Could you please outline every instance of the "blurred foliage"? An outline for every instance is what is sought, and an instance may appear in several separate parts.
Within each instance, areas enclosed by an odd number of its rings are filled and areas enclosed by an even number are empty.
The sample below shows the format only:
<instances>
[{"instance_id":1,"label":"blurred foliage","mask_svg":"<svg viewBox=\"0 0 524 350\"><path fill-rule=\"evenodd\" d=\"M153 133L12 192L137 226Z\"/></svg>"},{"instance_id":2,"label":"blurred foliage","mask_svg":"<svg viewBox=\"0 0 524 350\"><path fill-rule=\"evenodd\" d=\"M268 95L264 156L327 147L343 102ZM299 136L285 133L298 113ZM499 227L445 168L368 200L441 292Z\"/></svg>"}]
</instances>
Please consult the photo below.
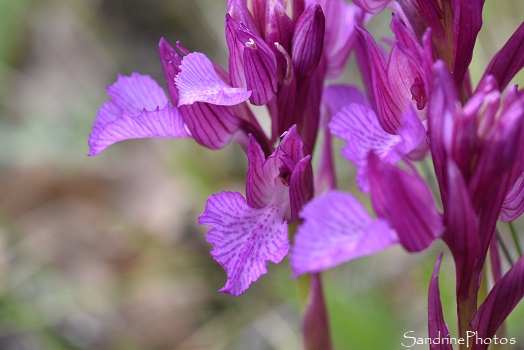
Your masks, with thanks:
<instances>
[{"instance_id":1,"label":"blurred foliage","mask_svg":"<svg viewBox=\"0 0 524 350\"><path fill-rule=\"evenodd\" d=\"M159 37L181 42L189 49L203 52L225 66L227 61L223 30L224 0L45 0L0 0L0 233L0 350L58 349L300 349L299 313L288 261L268 267L269 271L240 298L215 293L225 283L225 273L211 258L204 237L205 229L195 223L209 194L225 189L242 191L247 162L241 150L233 145L220 153L197 147L192 140L139 140L118 144L95 158L87 158L86 140L97 109L106 98L104 87L114 82L118 73L142 72L164 82L156 50ZM335 349L399 349L404 331L412 330L425 337L427 284L438 254L444 247L437 243L430 251L414 256L395 248L336 268L323 274ZM490 58L522 20L523 2L517 0L502 2L486 2L485 27L480 34L472 70L473 81L477 81ZM446 317L454 330L454 279L452 258L447 251L441 273L441 291ZM521 304L509 320L509 333L516 337L524 333L524 309ZM344 161L336 164L344 190L353 190L354 169ZM372 21L374 31L381 34L388 29L389 14L383 14ZM347 70L344 80L356 82L359 74L353 63Z\"/></svg>"}]
</instances>

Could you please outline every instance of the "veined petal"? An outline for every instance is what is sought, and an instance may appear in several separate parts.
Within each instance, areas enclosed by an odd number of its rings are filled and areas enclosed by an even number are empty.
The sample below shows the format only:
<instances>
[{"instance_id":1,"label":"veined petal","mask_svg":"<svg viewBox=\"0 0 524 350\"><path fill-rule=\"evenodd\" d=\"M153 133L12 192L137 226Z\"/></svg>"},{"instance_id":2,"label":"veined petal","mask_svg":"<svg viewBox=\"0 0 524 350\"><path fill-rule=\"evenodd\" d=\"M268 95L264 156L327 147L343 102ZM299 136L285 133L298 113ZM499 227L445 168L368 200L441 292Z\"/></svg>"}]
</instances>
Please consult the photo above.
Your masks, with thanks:
<instances>
[{"instance_id":1,"label":"veined petal","mask_svg":"<svg viewBox=\"0 0 524 350\"><path fill-rule=\"evenodd\" d=\"M137 116L132 116L125 113L118 117L104 124L95 122L93 127L93 131L90 135L88 143L90 148L90 156L98 154L111 145L117 142L129 139L144 138L178 138L189 137L182 120L177 109L171 107L168 103L164 108L151 111L143 110L141 114ZM99 115L106 113L104 107L100 110ZM104 118L99 117L99 121Z\"/></svg>"},{"instance_id":2,"label":"veined petal","mask_svg":"<svg viewBox=\"0 0 524 350\"><path fill-rule=\"evenodd\" d=\"M378 217L386 219L397 233L400 241L407 251L414 252L424 250L437 238L441 236L444 230L444 226L431 192L424 180L414 171L408 172L385 162L381 161L374 153L370 153L369 158L370 180L371 197L373 205Z\"/></svg>"},{"instance_id":3,"label":"veined petal","mask_svg":"<svg viewBox=\"0 0 524 350\"><path fill-rule=\"evenodd\" d=\"M236 32L237 40L241 42L244 46L243 51L243 56L245 79L247 89L252 91L250 102L256 105L263 105L272 99L277 89L277 70L275 54L263 39L251 32L242 25Z\"/></svg>"},{"instance_id":4,"label":"veined petal","mask_svg":"<svg viewBox=\"0 0 524 350\"><path fill-rule=\"evenodd\" d=\"M323 97L323 104L327 105L331 116L336 114L345 107L353 103L356 103L362 105L369 105L364 95L357 87L349 85L331 85L324 88Z\"/></svg>"},{"instance_id":5,"label":"veined petal","mask_svg":"<svg viewBox=\"0 0 524 350\"><path fill-rule=\"evenodd\" d=\"M510 81L524 66L524 56L522 53L524 49L524 21L503 47L493 58L490 62L485 72L484 76L492 75L497 79L501 92L507 86Z\"/></svg>"},{"instance_id":6,"label":"veined petal","mask_svg":"<svg viewBox=\"0 0 524 350\"><path fill-rule=\"evenodd\" d=\"M402 156L406 155L417 148L424 140L426 135L426 131L422 123L415 112L413 106L409 106L407 110L403 113L402 120L402 124L398 131L399 137L400 135L402 141L398 144L396 149L398 153Z\"/></svg>"},{"instance_id":7,"label":"veined petal","mask_svg":"<svg viewBox=\"0 0 524 350\"><path fill-rule=\"evenodd\" d=\"M480 307L472 322L472 326L474 331L478 332L477 337L484 339L492 338L500 326L524 296L524 257L521 257L513 267L508 271L504 277L496 283ZM473 347L474 350L483 350L488 348L489 344L475 344Z\"/></svg>"},{"instance_id":8,"label":"veined petal","mask_svg":"<svg viewBox=\"0 0 524 350\"><path fill-rule=\"evenodd\" d=\"M279 1L269 1L265 3L267 7L266 12L266 18L267 24L265 28L265 41L271 48L277 41L289 53L291 50L291 40L293 32L293 22L286 12L283 4Z\"/></svg>"},{"instance_id":9,"label":"veined petal","mask_svg":"<svg viewBox=\"0 0 524 350\"><path fill-rule=\"evenodd\" d=\"M299 215L305 220L296 233L290 257L294 276L310 272L319 272L356 258L375 253L399 241L395 233L384 220L375 220L370 217L361 203L351 195L340 191L332 190L308 203Z\"/></svg>"},{"instance_id":10,"label":"veined petal","mask_svg":"<svg viewBox=\"0 0 524 350\"><path fill-rule=\"evenodd\" d=\"M304 143L298 133L297 126L293 125L290 129L282 134L282 140L278 148L285 154L290 157L294 164L298 163L304 156Z\"/></svg>"},{"instance_id":11,"label":"veined petal","mask_svg":"<svg viewBox=\"0 0 524 350\"><path fill-rule=\"evenodd\" d=\"M393 66L389 68L383 55L372 37L368 32L361 28L357 27L361 43L366 50L362 58L366 60L370 71L367 77L371 96L371 100L379 117L379 121L385 131L392 134L396 134L401 122L401 116L407 106L406 102L406 98L399 98L402 94L392 91L388 81L388 69L393 69Z\"/></svg>"},{"instance_id":12,"label":"veined petal","mask_svg":"<svg viewBox=\"0 0 524 350\"><path fill-rule=\"evenodd\" d=\"M178 90L175 84L175 77L180 71L179 67L181 63L182 58L166 40L162 38L159 43L159 47L158 47L160 59L161 61L170 98L173 105L177 106L179 99Z\"/></svg>"},{"instance_id":13,"label":"veined petal","mask_svg":"<svg viewBox=\"0 0 524 350\"><path fill-rule=\"evenodd\" d=\"M249 206L255 208L262 208L268 205L273 197L276 185L275 181L279 174L279 170L280 160L274 152L266 161L266 159L263 151L261 147L252 135L249 135L248 160L248 170L246 182L246 196Z\"/></svg>"},{"instance_id":14,"label":"veined petal","mask_svg":"<svg viewBox=\"0 0 524 350\"><path fill-rule=\"evenodd\" d=\"M442 238L446 242L454 257L456 268L457 294L457 298L467 298L470 292L470 288L472 281L478 281L476 274L480 273L482 265L478 266L479 262L480 241L479 232L479 220L477 214L473 208L467 186L458 167L452 160L448 160L448 164L446 165L448 186L448 192L447 203L443 203L444 207L446 230Z\"/></svg>"},{"instance_id":15,"label":"veined petal","mask_svg":"<svg viewBox=\"0 0 524 350\"><path fill-rule=\"evenodd\" d=\"M246 88L252 91L250 102L258 106L266 105L274 96L277 89L277 80L276 59L273 52L261 50L258 46L247 43L244 49L244 64L246 83Z\"/></svg>"},{"instance_id":16,"label":"veined petal","mask_svg":"<svg viewBox=\"0 0 524 350\"><path fill-rule=\"evenodd\" d=\"M358 170L357 179L357 183L360 189L364 192L369 192L368 153L373 150L381 159L385 159L394 164L400 159L400 155L394 150L396 146L401 140L400 136L387 133L381 126L375 113L369 106L357 104L351 104L343 109L333 117L329 125L331 133L348 142L347 145L343 148L342 153L345 158L354 163Z\"/></svg>"},{"instance_id":17,"label":"veined petal","mask_svg":"<svg viewBox=\"0 0 524 350\"><path fill-rule=\"evenodd\" d=\"M455 83L457 88L461 88L473 55L473 51L478 33L482 25L482 12L484 0L471 0L467 1L459 0L451 0L451 5L453 16L453 42L454 48L452 70Z\"/></svg>"},{"instance_id":18,"label":"veined petal","mask_svg":"<svg viewBox=\"0 0 524 350\"><path fill-rule=\"evenodd\" d=\"M151 111L158 107L162 108L169 101L163 89L150 77L146 75L141 75L137 73L132 73L130 77L119 75L117 82L107 88L108 93L116 107L118 107L122 112L114 117L118 117L123 111L132 116L137 116L141 114L143 109ZM104 121L110 121L105 118Z\"/></svg>"},{"instance_id":19,"label":"veined petal","mask_svg":"<svg viewBox=\"0 0 524 350\"><path fill-rule=\"evenodd\" d=\"M439 183L444 209L446 210L447 198L446 163L451 156L451 152L453 141L452 137L454 134L454 122L455 118L458 113L458 97L449 71L443 61L437 61L433 67L433 73L432 86L428 104L428 118L429 142L437 179Z\"/></svg>"},{"instance_id":20,"label":"veined petal","mask_svg":"<svg viewBox=\"0 0 524 350\"><path fill-rule=\"evenodd\" d=\"M289 190L291 198L291 220L296 219L298 212L303 204L311 197L312 189L312 171L310 161L310 156L304 157L304 144L297 132L297 127L293 126L282 135L283 138L276 150L266 159L258 142L251 135L248 151L248 158L249 166L246 183L246 196L248 204L254 208L261 208L269 205L272 201L284 204L289 208L289 196L282 197L285 185L289 185ZM290 217L286 213L286 220Z\"/></svg>"},{"instance_id":21,"label":"veined petal","mask_svg":"<svg viewBox=\"0 0 524 350\"><path fill-rule=\"evenodd\" d=\"M299 213L302 208L313 196L313 173L311 163L311 156L308 155L297 163L292 171L289 184L290 210L290 220L294 221L298 219Z\"/></svg>"},{"instance_id":22,"label":"veined petal","mask_svg":"<svg viewBox=\"0 0 524 350\"><path fill-rule=\"evenodd\" d=\"M189 54L183 58L180 67L181 71L175 78L176 85L179 91L179 101L178 106L185 105L190 105L196 102L203 102L218 105L230 106L238 104L245 101L251 96L251 92L241 88L234 88L225 83L218 75L215 70L211 61L202 53L195 52Z\"/></svg>"},{"instance_id":23,"label":"veined petal","mask_svg":"<svg viewBox=\"0 0 524 350\"><path fill-rule=\"evenodd\" d=\"M292 59L295 72L298 77L304 77L312 74L319 64L323 49L325 26L325 18L322 9L318 3L314 3L306 8L297 21L293 35L292 42Z\"/></svg>"},{"instance_id":24,"label":"veined petal","mask_svg":"<svg viewBox=\"0 0 524 350\"><path fill-rule=\"evenodd\" d=\"M502 209L500 215L500 220L505 222L509 222L514 220L520 216L524 211L524 172L517 180L509 192L506 196L502 205Z\"/></svg>"},{"instance_id":25,"label":"veined petal","mask_svg":"<svg viewBox=\"0 0 524 350\"><path fill-rule=\"evenodd\" d=\"M229 70L231 85L235 87L246 87L244 68L243 55L244 44L237 40L237 32L241 27L229 13L226 16L226 40L229 51Z\"/></svg>"},{"instance_id":26,"label":"veined petal","mask_svg":"<svg viewBox=\"0 0 524 350\"><path fill-rule=\"evenodd\" d=\"M428 334L431 339L449 339L449 331L445 322L442 310L438 280L438 276L443 254L441 252L436 264L431 278L428 296ZM453 348L449 341L445 344L430 344L430 350L453 350Z\"/></svg>"},{"instance_id":27,"label":"veined petal","mask_svg":"<svg viewBox=\"0 0 524 350\"><path fill-rule=\"evenodd\" d=\"M430 28L433 36L433 41L437 41L437 42L445 40L445 35L442 20L446 20L443 12L438 1L436 0L425 1L415 0L397 0L404 13L402 18L409 19L413 31L419 40L421 40L428 27Z\"/></svg>"},{"instance_id":28,"label":"veined petal","mask_svg":"<svg viewBox=\"0 0 524 350\"><path fill-rule=\"evenodd\" d=\"M93 124L92 131L89 137L90 156L98 154L111 145L119 141L136 138L181 138L190 136L178 111L170 106L166 95L157 83L150 77L133 73L130 77L119 76L118 81L106 89L112 100L105 102L101 107Z\"/></svg>"},{"instance_id":29,"label":"veined petal","mask_svg":"<svg viewBox=\"0 0 524 350\"><path fill-rule=\"evenodd\" d=\"M227 13L238 23L242 23L248 28L256 34L260 36L260 33L252 15L249 11L248 5L246 0L228 0Z\"/></svg>"},{"instance_id":30,"label":"veined petal","mask_svg":"<svg viewBox=\"0 0 524 350\"><path fill-rule=\"evenodd\" d=\"M196 102L191 105L181 105L178 109L192 137L200 144L211 149L220 149L226 146L231 140L233 136L239 129L242 121L234 112L233 107L214 105L200 102Z\"/></svg>"},{"instance_id":31,"label":"veined petal","mask_svg":"<svg viewBox=\"0 0 524 350\"><path fill-rule=\"evenodd\" d=\"M387 5L393 0L354 0L354 3L367 12L375 14L380 12L387 7Z\"/></svg>"},{"instance_id":32,"label":"veined petal","mask_svg":"<svg viewBox=\"0 0 524 350\"><path fill-rule=\"evenodd\" d=\"M335 78L342 72L350 52L352 50L354 42L356 38L355 25L362 23L364 15L362 10L353 4L348 4L343 0L320 0L319 2L325 15L326 21L324 40L324 50L327 60L327 66L326 77L331 78Z\"/></svg>"},{"instance_id":33,"label":"veined petal","mask_svg":"<svg viewBox=\"0 0 524 350\"><path fill-rule=\"evenodd\" d=\"M423 109L425 106L424 102L425 96L423 84L419 78L420 74L417 68L413 62L398 45L394 45L390 54L387 72L387 79L389 87L389 92L399 111L403 112L412 104L412 100L419 100L421 101L416 103ZM417 79L419 79L418 87L412 89ZM423 91L421 92L417 91L418 93L414 95L415 89Z\"/></svg>"},{"instance_id":34,"label":"veined petal","mask_svg":"<svg viewBox=\"0 0 524 350\"><path fill-rule=\"evenodd\" d=\"M209 197L205 211L199 219L199 224L213 227L207 234L206 241L215 246L210 255L226 270L228 281L220 291L235 296L241 295L247 288L263 274L267 272L266 265L268 261L278 263L288 254L289 244L287 233L287 224L283 219L283 208L272 206L260 209L251 208L241 194L234 192L222 192Z\"/></svg>"}]
</instances>

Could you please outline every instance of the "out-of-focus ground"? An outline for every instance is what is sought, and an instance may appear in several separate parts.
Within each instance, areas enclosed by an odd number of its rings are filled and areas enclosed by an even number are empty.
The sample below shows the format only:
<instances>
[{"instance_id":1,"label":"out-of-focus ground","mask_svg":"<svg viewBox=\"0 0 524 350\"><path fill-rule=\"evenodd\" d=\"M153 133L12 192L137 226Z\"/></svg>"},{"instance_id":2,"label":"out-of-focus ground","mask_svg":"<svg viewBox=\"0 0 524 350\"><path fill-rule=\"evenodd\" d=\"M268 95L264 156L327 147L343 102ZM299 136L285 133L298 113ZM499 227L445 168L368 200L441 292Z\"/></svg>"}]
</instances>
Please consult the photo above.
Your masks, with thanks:
<instances>
[{"instance_id":1,"label":"out-of-focus ground","mask_svg":"<svg viewBox=\"0 0 524 350\"><path fill-rule=\"evenodd\" d=\"M115 81L118 73L129 74L134 71L150 75L163 84L163 77L155 49L161 36L173 43L178 39L190 50L200 51L224 65L227 61L223 30L225 1L207 0L0 0L0 350L76 349L300 349L299 312L288 260L277 266L270 264L269 271L242 296L235 298L215 292L225 283L225 273L209 256L210 247L205 241L206 228L196 225L208 196L221 190L242 190L246 169L246 157L235 145L217 153L200 148L191 140L137 140L118 144L94 158L87 157L87 138L98 107L106 100L105 87ZM324 277L336 349L400 349L403 333L412 330L422 337L426 335L426 295L430 272L442 245L437 243L429 252L411 256L396 247L325 273ZM501 2L486 1L486 26L480 34L472 71L473 81L477 81L488 61L524 18L524 4L518 0ZM455 328L453 304L453 266L448 253L441 272L442 295L448 321ZM521 306L510 319L509 330L524 349L524 312ZM352 167L341 161L339 167L344 189L352 188ZM378 33L388 28L389 14L383 14L370 23ZM344 79L355 81L359 78L353 65Z\"/></svg>"}]
</instances>

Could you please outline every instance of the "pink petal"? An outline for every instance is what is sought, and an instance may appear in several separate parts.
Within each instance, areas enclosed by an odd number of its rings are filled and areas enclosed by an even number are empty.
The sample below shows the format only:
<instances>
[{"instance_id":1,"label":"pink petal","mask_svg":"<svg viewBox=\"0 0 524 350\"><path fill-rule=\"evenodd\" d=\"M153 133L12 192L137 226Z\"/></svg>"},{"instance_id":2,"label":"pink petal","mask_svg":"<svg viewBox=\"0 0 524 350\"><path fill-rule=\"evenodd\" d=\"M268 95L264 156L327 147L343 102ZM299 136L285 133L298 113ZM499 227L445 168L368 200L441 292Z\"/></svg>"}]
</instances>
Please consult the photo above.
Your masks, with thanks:
<instances>
[{"instance_id":1,"label":"pink petal","mask_svg":"<svg viewBox=\"0 0 524 350\"><path fill-rule=\"evenodd\" d=\"M357 31L359 34L360 41L365 50L362 59L366 60L365 64L368 66L369 70L366 74L366 83L370 92L372 102L378 115L380 123L386 132L396 134L401 122L400 117L405 109L407 96L403 98L398 97L403 95L398 89L398 85L393 89L388 79L388 75L394 71L394 68L398 66L395 62L396 57L392 56L392 61L389 67L385 59L384 54L375 42L372 36L364 29L357 27Z\"/></svg>"},{"instance_id":2,"label":"pink petal","mask_svg":"<svg viewBox=\"0 0 524 350\"><path fill-rule=\"evenodd\" d=\"M227 283L220 291L235 296L241 295L247 288L263 274L267 272L266 266L267 260L277 264L288 254L289 244L287 233L287 224L283 219L283 208L272 206L260 209L251 208L241 194L234 192L223 192L210 196L207 202L205 211L199 219L199 224L211 226L213 228L207 233L206 241L215 246L210 255L226 270L228 278Z\"/></svg>"},{"instance_id":3,"label":"pink petal","mask_svg":"<svg viewBox=\"0 0 524 350\"><path fill-rule=\"evenodd\" d=\"M401 137L397 135L393 135L386 132L379 123L375 113L368 105L352 104L343 109L333 117L329 126L332 133L349 143L342 149L342 155L355 164L358 169L357 182L360 189L364 192L369 192L368 154L372 150L382 159L387 159L388 162L395 163L400 159L400 155L396 152L395 148L401 141Z\"/></svg>"},{"instance_id":4,"label":"pink petal","mask_svg":"<svg viewBox=\"0 0 524 350\"><path fill-rule=\"evenodd\" d=\"M369 163L371 198L377 216L388 221L398 234L399 240L407 251L416 252L426 249L435 239L441 236L444 230L444 225L431 191L424 180L413 170L409 172L380 160L374 153L369 153Z\"/></svg>"},{"instance_id":5,"label":"pink petal","mask_svg":"<svg viewBox=\"0 0 524 350\"><path fill-rule=\"evenodd\" d=\"M502 48L497 53L490 62L485 72L484 76L493 75L497 80L499 84L499 89L502 91L510 81L524 66L524 56L522 52L524 48L524 22L523 22Z\"/></svg>"},{"instance_id":6,"label":"pink petal","mask_svg":"<svg viewBox=\"0 0 524 350\"><path fill-rule=\"evenodd\" d=\"M500 219L505 222L509 222L514 220L520 216L524 211L524 172L517 180L509 192L506 196L502 205L502 209L500 215Z\"/></svg>"},{"instance_id":7,"label":"pink petal","mask_svg":"<svg viewBox=\"0 0 524 350\"><path fill-rule=\"evenodd\" d=\"M443 254L441 253L434 268L434 270L430 282L428 297L428 334L431 339L449 339L449 332L444 319L441 302L439 286L438 280L438 276ZM453 350L453 347L448 342L447 344L430 344L430 350Z\"/></svg>"},{"instance_id":8,"label":"pink petal","mask_svg":"<svg viewBox=\"0 0 524 350\"><path fill-rule=\"evenodd\" d=\"M114 105L122 111L114 116L115 118L120 116L124 112L129 115L133 116L137 116L141 114L143 109L151 111L158 107L163 108L168 101L168 99L163 89L149 76L133 73L130 77L119 75L117 82L107 88L108 95L112 98Z\"/></svg>"},{"instance_id":9,"label":"pink petal","mask_svg":"<svg viewBox=\"0 0 524 350\"><path fill-rule=\"evenodd\" d=\"M132 116L125 113L118 117L103 124L102 121L108 120L113 106L111 103L106 103L99 112L99 118L95 123L88 142L90 149L90 156L98 154L111 145L117 142L129 139L144 138L178 138L189 137L182 120L177 109L171 107L168 103L164 108L151 111L143 110L141 114L137 116Z\"/></svg>"},{"instance_id":10,"label":"pink petal","mask_svg":"<svg viewBox=\"0 0 524 350\"><path fill-rule=\"evenodd\" d=\"M170 98L173 105L178 105L179 99L179 95L178 90L175 84L175 77L180 71L179 67L182 60L182 56L178 54L170 44L163 38L161 38L158 49L159 51L160 60L162 64L163 69L166 83ZM179 43L176 44L180 45Z\"/></svg>"},{"instance_id":11,"label":"pink petal","mask_svg":"<svg viewBox=\"0 0 524 350\"><path fill-rule=\"evenodd\" d=\"M304 205L313 197L313 173L311 163L311 156L309 155L297 162L291 176L289 186L290 208L291 209L290 220L293 221L297 220L299 213Z\"/></svg>"},{"instance_id":12,"label":"pink petal","mask_svg":"<svg viewBox=\"0 0 524 350\"><path fill-rule=\"evenodd\" d=\"M354 3L364 10L370 13L374 13L375 14L380 12L387 7L387 5L393 0L354 0Z\"/></svg>"},{"instance_id":13,"label":"pink petal","mask_svg":"<svg viewBox=\"0 0 524 350\"><path fill-rule=\"evenodd\" d=\"M344 67L350 52L352 50L356 37L355 24L361 24L363 16L363 11L353 4L349 4L342 0L323 0L319 2L325 14L326 20L326 25L324 43L324 50L327 60L327 69L326 76L329 78L335 78L340 75Z\"/></svg>"},{"instance_id":14,"label":"pink petal","mask_svg":"<svg viewBox=\"0 0 524 350\"><path fill-rule=\"evenodd\" d=\"M215 70L211 61L202 53L195 52L189 54L183 58L180 67L181 71L175 78L175 82L179 92L179 101L178 106L185 105L190 105L196 102L203 102L218 105L230 106L238 104L245 101L251 96L251 92L241 88L234 88L225 83L218 75Z\"/></svg>"},{"instance_id":15,"label":"pink petal","mask_svg":"<svg viewBox=\"0 0 524 350\"><path fill-rule=\"evenodd\" d=\"M196 102L191 105L181 105L178 109L191 135L197 142L206 147L212 149L220 149L224 147L230 142L234 135L239 129L242 121L235 113L234 107L222 106L199 102Z\"/></svg>"},{"instance_id":16,"label":"pink petal","mask_svg":"<svg viewBox=\"0 0 524 350\"><path fill-rule=\"evenodd\" d=\"M483 339L492 338L495 334L501 325L521 300L524 295L524 257L521 257L517 262L506 274L503 278L496 283L480 307L472 322L473 330L478 332L477 337ZM488 349L489 345L485 344L475 344L473 347L474 350L481 350Z\"/></svg>"},{"instance_id":17,"label":"pink petal","mask_svg":"<svg viewBox=\"0 0 524 350\"><path fill-rule=\"evenodd\" d=\"M273 197L276 185L275 181L278 177L279 173L280 160L274 152L267 160L261 147L252 135L249 135L248 160L248 170L246 182L246 196L249 206L256 208L262 208L268 205Z\"/></svg>"},{"instance_id":18,"label":"pink petal","mask_svg":"<svg viewBox=\"0 0 524 350\"><path fill-rule=\"evenodd\" d=\"M357 87L348 85L331 85L325 88L322 96L323 102L329 109L331 115L335 115L337 113L342 109L352 103L357 103L363 105L369 105L364 95Z\"/></svg>"},{"instance_id":19,"label":"pink petal","mask_svg":"<svg viewBox=\"0 0 524 350\"><path fill-rule=\"evenodd\" d=\"M299 228L295 237L290 258L293 271L295 276L310 272L319 272L356 258L377 252L397 242L398 238L386 221L372 219L366 211L361 203L351 195L336 190L332 190L310 202L306 205L299 215L305 220Z\"/></svg>"},{"instance_id":20,"label":"pink petal","mask_svg":"<svg viewBox=\"0 0 524 350\"><path fill-rule=\"evenodd\" d=\"M273 98L278 88L277 81L277 67L275 54L265 41L261 38L253 33L242 25L236 32L236 39L243 44L243 67L245 75L246 88L252 91L250 102L255 105L264 105Z\"/></svg>"}]
</instances>

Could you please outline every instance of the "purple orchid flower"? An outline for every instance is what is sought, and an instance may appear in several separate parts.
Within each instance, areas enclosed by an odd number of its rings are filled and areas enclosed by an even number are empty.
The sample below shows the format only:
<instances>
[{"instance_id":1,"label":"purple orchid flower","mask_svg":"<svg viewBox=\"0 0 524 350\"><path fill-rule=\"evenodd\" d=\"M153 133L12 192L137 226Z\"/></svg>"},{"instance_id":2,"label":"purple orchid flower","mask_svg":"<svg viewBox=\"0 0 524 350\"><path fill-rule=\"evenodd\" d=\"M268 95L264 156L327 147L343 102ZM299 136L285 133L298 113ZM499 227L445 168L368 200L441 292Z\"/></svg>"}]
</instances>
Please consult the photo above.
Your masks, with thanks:
<instances>
[{"instance_id":1,"label":"purple orchid flower","mask_svg":"<svg viewBox=\"0 0 524 350\"><path fill-rule=\"evenodd\" d=\"M416 37L421 41L429 27L431 31L431 40L435 58L443 60L452 72L456 88L460 91L467 91L471 89L468 76L468 68L472 58L476 37L482 26L482 12L484 0L463 1L459 0L446 0L442 1L432 0L428 1L414 0L397 0L400 6Z\"/></svg>"},{"instance_id":2,"label":"purple orchid flower","mask_svg":"<svg viewBox=\"0 0 524 350\"><path fill-rule=\"evenodd\" d=\"M393 0L354 0L355 4L357 5L364 10L370 13L376 14L384 10L389 4L393 2Z\"/></svg>"},{"instance_id":3,"label":"purple orchid flower","mask_svg":"<svg viewBox=\"0 0 524 350\"><path fill-rule=\"evenodd\" d=\"M120 76L117 82L108 88L108 94L112 99L104 104L99 111L89 139L90 155L96 155L113 143L127 139L153 137L169 138L192 137L198 142L211 149L222 148L232 140L239 130L259 136L266 150L268 146L260 127L247 107L242 103L250 97L252 91L231 87L222 76L226 74L201 53L189 53L183 58L162 39L159 48L166 74L171 101L177 107L172 107L165 93L152 78L135 73L129 77Z\"/></svg>"},{"instance_id":4,"label":"purple orchid flower","mask_svg":"<svg viewBox=\"0 0 524 350\"><path fill-rule=\"evenodd\" d=\"M425 46L421 45L418 40L397 15L394 15L391 23L391 27L395 35L396 39L386 60L384 51L379 48L369 33L362 28L358 28L359 37L360 39L357 51L357 55L362 68L362 73L372 107L377 113L380 124L387 133L397 134L401 124L402 116L411 105L421 120L426 120L427 91L431 73L432 55L428 45L429 34L424 37Z\"/></svg>"},{"instance_id":5,"label":"purple orchid flower","mask_svg":"<svg viewBox=\"0 0 524 350\"><path fill-rule=\"evenodd\" d=\"M89 138L90 156L98 154L111 145L119 141L135 138L148 138L152 137L167 138L176 138L189 137L189 133L186 128L178 110L170 106L168 98L160 86L150 77L133 73L130 77L120 76L115 84L107 88L108 94L112 99L103 104L99 111L93 126L93 131Z\"/></svg>"},{"instance_id":6,"label":"purple orchid flower","mask_svg":"<svg viewBox=\"0 0 524 350\"><path fill-rule=\"evenodd\" d=\"M284 136L276 150L267 158L254 138L250 137L248 156L249 164L246 187L246 199L238 192L222 192L209 197L205 211L199 219L200 224L213 227L207 234L207 241L215 247L211 253L215 260L221 264L227 272L228 280L226 284L220 291L236 296L241 294L266 271L267 260L277 264L287 255L289 248L287 228L288 223L297 220L299 211L312 195L312 170L309 156L304 156L304 145L297 133L297 129L294 125Z\"/></svg>"},{"instance_id":7,"label":"purple orchid flower","mask_svg":"<svg viewBox=\"0 0 524 350\"><path fill-rule=\"evenodd\" d=\"M518 180L524 169L524 150L520 147L524 136L524 95L515 88L509 89L505 97L501 97L496 80L491 76L486 76L481 82L470 100L461 108L452 77L444 63L440 61L435 64L432 93L429 104L429 126L431 150L444 208L444 219L446 223L446 231L443 238L453 254L457 271L457 301L461 336L470 329L470 324L477 310L477 294L481 272L486 258L487 252L494 235L496 222L506 198L518 197L514 188L520 188Z\"/></svg>"},{"instance_id":8,"label":"purple orchid flower","mask_svg":"<svg viewBox=\"0 0 524 350\"><path fill-rule=\"evenodd\" d=\"M325 89L325 99L328 108L334 115L329 125L332 133L348 141L348 145L342 150L343 155L355 164L358 169L357 183L362 190L371 192L372 200L379 220L372 219L357 199L348 194L332 190L308 203L300 214L304 221L297 231L291 255L291 262L295 276L308 272L317 272L364 255L375 253L399 241L409 251L419 251L424 249L443 233L442 220L430 191L427 186L414 170L410 173L395 167L396 163L407 155L424 139L425 133L424 127L412 109L407 110L398 135L392 135L385 132L380 125L376 115L359 91L349 86L337 86ZM348 101L355 101L347 106L343 104ZM408 216L410 220L402 220Z\"/></svg>"}]
</instances>

